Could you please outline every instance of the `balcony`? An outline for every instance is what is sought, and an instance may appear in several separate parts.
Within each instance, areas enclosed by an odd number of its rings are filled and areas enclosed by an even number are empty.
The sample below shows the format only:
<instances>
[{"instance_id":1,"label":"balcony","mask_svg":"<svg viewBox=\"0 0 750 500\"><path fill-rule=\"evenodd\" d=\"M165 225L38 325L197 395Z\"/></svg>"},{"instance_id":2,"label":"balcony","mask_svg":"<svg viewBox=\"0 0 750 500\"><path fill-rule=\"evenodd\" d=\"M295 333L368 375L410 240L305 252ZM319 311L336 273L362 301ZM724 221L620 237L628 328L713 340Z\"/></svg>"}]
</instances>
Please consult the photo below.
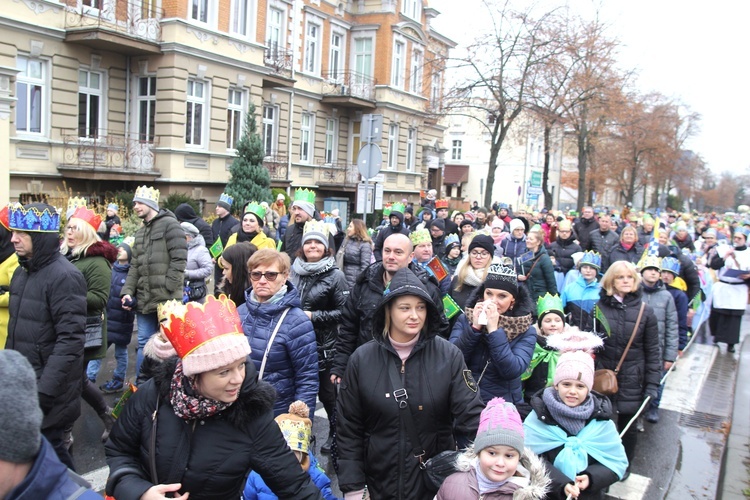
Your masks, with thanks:
<instances>
[{"instance_id":1,"label":"balcony","mask_svg":"<svg viewBox=\"0 0 750 500\"><path fill-rule=\"evenodd\" d=\"M269 155L264 156L263 161L263 167L268 170L271 181L273 185L279 185L283 186L287 185L291 182L288 178L288 156L286 153L278 152L273 152Z\"/></svg>"},{"instance_id":2,"label":"balcony","mask_svg":"<svg viewBox=\"0 0 750 500\"><path fill-rule=\"evenodd\" d=\"M96 138L80 137L76 129L63 135L64 151L63 162L57 169L67 177L87 179L91 180L110 179L141 181L150 181L160 176L160 172L155 169L155 155L153 150L158 144L158 137L150 142L120 134L101 131Z\"/></svg>"},{"instance_id":3,"label":"balcony","mask_svg":"<svg viewBox=\"0 0 750 500\"><path fill-rule=\"evenodd\" d=\"M322 87L322 96L321 103L331 105L365 110L366 109L375 109L375 79L369 76L359 73L348 71L344 72L341 71L337 72L329 72L323 75L324 79Z\"/></svg>"},{"instance_id":4,"label":"balcony","mask_svg":"<svg viewBox=\"0 0 750 500\"><path fill-rule=\"evenodd\" d=\"M321 165L316 170L317 177L316 182L319 187L338 188L346 190L354 190L359 182L360 175L358 171L357 165L344 163L326 163Z\"/></svg>"},{"instance_id":5,"label":"balcony","mask_svg":"<svg viewBox=\"0 0 750 500\"><path fill-rule=\"evenodd\" d=\"M264 54L264 65L269 69L269 73L263 76L263 88L269 88L288 87L293 86L295 80L292 79L292 63L293 55L292 51L282 47L279 47L277 43L273 42L268 42Z\"/></svg>"},{"instance_id":6,"label":"balcony","mask_svg":"<svg viewBox=\"0 0 750 500\"><path fill-rule=\"evenodd\" d=\"M156 7L156 0L83 0L80 8L65 8L65 42L81 44L99 50L106 50L128 55L145 55L160 54L161 29L160 20L163 16L163 9Z\"/></svg>"}]
</instances>

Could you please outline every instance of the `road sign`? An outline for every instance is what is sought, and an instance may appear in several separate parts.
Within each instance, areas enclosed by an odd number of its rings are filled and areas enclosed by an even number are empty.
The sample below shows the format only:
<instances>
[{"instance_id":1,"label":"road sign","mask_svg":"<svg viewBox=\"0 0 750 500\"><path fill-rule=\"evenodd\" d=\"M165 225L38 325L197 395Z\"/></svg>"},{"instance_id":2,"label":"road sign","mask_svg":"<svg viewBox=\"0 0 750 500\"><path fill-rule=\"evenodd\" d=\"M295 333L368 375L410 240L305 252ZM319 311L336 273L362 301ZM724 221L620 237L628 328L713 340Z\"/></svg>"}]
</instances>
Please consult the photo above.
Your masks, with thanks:
<instances>
[{"instance_id":1,"label":"road sign","mask_svg":"<svg viewBox=\"0 0 750 500\"><path fill-rule=\"evenodd\" d=\"M361 122L360 133L362 142L366 142L379 143L382 139L382 131L384 118L382 114L366 114L362 116Z\"/></svg>"},{"instance_id":2,"label":"road sign","mask_svg":"<svg viewBox=\"0 0 750 500\"><path fill-rule=\"evenodd\" d=\"M382 149L376 144L365 144L360 151L357 158L357 165L360 173L364 179L370 179L378 175L382 166Z\"/></svg>"},{"instance_id":3,"label":"road sign","mask_svg":"<svg viewBox=\"0 0 750 500\"><path fill-rule=\"evenodd\" d=\"M543 191L541 187L533 186L534 185L527 187L527 195L531 196L535 196L542 195Z\"/></svg>"},{"instance_id":4,"label":"road sign","mask_svg":"<svg viewBox=\"0 0 750 500\"><path fill-rule=\"evenodd\" d=\"M542 185L542 172L538 171L531 171L531 178L530 182L531 186L537 187L541 187Z\"/></svg>"}]
</instances>

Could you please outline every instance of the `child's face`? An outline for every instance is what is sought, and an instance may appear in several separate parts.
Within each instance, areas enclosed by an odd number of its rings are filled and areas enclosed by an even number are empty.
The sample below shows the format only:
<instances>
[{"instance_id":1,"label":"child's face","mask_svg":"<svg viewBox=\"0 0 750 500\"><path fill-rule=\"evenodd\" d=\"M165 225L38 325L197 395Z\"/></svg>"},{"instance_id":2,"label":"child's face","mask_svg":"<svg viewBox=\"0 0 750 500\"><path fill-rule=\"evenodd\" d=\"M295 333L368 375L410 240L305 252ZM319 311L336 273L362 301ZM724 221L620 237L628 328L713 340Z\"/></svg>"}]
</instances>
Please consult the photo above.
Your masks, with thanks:
<instances>
[{"instance_id":1,"label":"child's face","mask_svg":"<svg viewBox=\"0 0 750 500\"><path fill-rule=\"evenodd\" d=\"M125 262L127 262L128 258L127 252L126 252L124 248L120 247L118 250L117 257L118 261Z\"/></svg>"},{"instance_id":2,"label":"child's face","mask_svg":"<svg viewBox=\"0 0 750 500\"><path fill-rule=\"evenodd\" d=\"M479 452L479 462L481 471L490 481L497 482L501 482L506 480L515 474L520 458L519 451L509 446L499 445L486 447Z\"/></svg>"},{"instance_id":3,"label":"child's face","mask_svg":"<svg viewBox=\"0 0 750 500\"><path fill-rule=\"evenodd\" d=\"M452 259L458 258L462 250L458 247L453 247L449 253L448 257Z\"/></svg>"},{"instance_id":4,"label":"child's face","mask_svg":"<svg viewBox=\"0 0 750 500\"><path fill-rule=\"evenodd\" d=\"M576 407L583 403L587 396L589 391L585 384L577 380L563 380L555 386L556 389L560 398L567 407Z\"/></svg>"},{"instance_id":5,"label":"child's face","mask_svg":"<svg viewBox=\"0 0 750 500\"><path fill-rule=\"evenodd\" d=\"M648 285L652 286L657 283L660 278L660 274L661 274L659 270L655 268L646 268L641 272L643 281Z\"/></svg>"},{"instance_id":6,"label":"child's face","mask_svg":"<svg viewBox=\"0 0 750 500\"><path fill-rule=\"evenodd\" d=\"M541 325L542 332L546 335L552 335L557 334L562 332L565 326L563 319L557 314L553 313L549 313L544 316L542 320Z\"/></svg>"}]
</instances>

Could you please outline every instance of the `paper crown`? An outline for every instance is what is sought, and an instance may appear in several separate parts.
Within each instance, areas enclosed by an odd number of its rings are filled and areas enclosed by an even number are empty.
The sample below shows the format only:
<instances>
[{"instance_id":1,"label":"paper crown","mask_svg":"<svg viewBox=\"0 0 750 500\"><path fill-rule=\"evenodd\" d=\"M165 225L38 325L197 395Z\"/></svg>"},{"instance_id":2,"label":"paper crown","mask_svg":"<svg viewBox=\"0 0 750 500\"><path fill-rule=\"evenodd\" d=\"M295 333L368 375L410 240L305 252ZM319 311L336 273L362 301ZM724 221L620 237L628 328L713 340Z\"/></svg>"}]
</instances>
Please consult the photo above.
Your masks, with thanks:
<instances>
[{"instance_id":1,"label":"paper crown","mask_svg":"<svg viewBox=\"0 0 750 500\"><path fill-rule=\"evenodd\" d=\"M661 272L662 266L662 259L651 255L647 255L639 261L637 266L639 270L643 270L647 268L655 268Z\"/></svg>"},{"instance_id":2,"label":"paper crown","mask_svg":"<svg viewBox=\"0 0 750 500\"><path fill-rule=\"evenodd\" d=\"M222 294L218 299L208 295L205 303L189 302L181 309L174 304L166 305L167 309L162 327L163 331L175 349L179 357L183 359L201 346L224 335L244 335L240 319L233 301L229 300L227 296Z\"/></svg>"},{"instance_id":3,"label":"paper crown","mask_svg":"<svg viewBox=\"0 0 750 500\"><path fill-rule=\"evenodd\" d=\"M508 266L501 264L492 264L489 268L486 280L493 280L506 281L510 283L516 284L518 278L516 273L513 267Z\"/></svg>"},{"instance_id":4,"label":"paper crown","mask_svg":"<svg viewBox=\"0 0 750 500\"><path fill-rule=\"evenodd\" d=\"M79 208L87 206L87 202L84 198L80 197L72 197L68 199L67 209L67 213L71 213L75 212Z\"/></svg>"},{"instance_id":5,"label":"paper crown","mask_svg":"<svg viewBox=\"0 0 750 500\"><path fill-rule=\"evenodd\" d=\"M437 210L442 209L447 209L448 207L448 200L446 199L439 199L435 201L435 206Z\"/></svg>"},{"instance_id":6,"label":"paper crown","mask_svg":"<svg viewBox=\"0 0 750 500\"><path fill-rule=\"evenodd\" d=\"M661 262L661 271L668 271L672 273L677 276L679 276L681 270L681 266L679 260L673 257L664 257Z\"/></svg>"},{"instance_id":7,"label":"paper crown","mask_svg":"<svg viewBox=\"0 0 750 500\"><path fill-rule=\"evenodd\" d=\"M734 233L739 233L745 236L746 240L747 240L750 235L750 229L743 226L738 226L734 231Z\"/></svg>"},{"instance_id":8,"label":"paper crown","mask_svg":"<svg viewBox=\"0 0 750 500\"><path fill-rule=\"evenodd\" d=\"M410 238L414 246L417 246L423 243L432 243L432 239L429 230L425 229L421 229L414 231L410 234Z\"/></svg>"},{"instance_id":9,"label":"paper crown","mask_svg":"<svg viewBox=\"0 0 750 500\"><path fill-rule=\"evenodd\" d=\"M264 218L267 210L256 202L250 202L245 206L243 214L250 213L255 215L261 222Z\"/></svg>"},{"instance_id":10,"label":"paper crown","mask_svg":"<svg viewBox=\"0 0 750 500\"><path fill-rule=\"evenodd\" d=\"M391 207L391 213L396 212L403 214L404 214L405 210L405 206L404 204L400 202L395 202Z\"/></svg>"},{"instance_id":11,"label":"paper crown","mask_svg":"<svg viewBox=\"0 0 750 500\"><path fill-rule=\"evenodd\" d=\"M601 267L601 256L598 252L592 251L586 251L578 263L579 268L584 265L587 265L595 268L600 271Z\"/></svg>"},{"instance_id":12,"label":"paper crown","mask_svg":"<svg viewBox=\"0 0 750 500\"><path fill-rule=\"evenodd\" d=\"M35 206L25 209L21 204L19 204L9 207L9 229L18 231L29 232L41 232L58 233L60 226L60 216L54 208L49 206L41 211Z\"/></svg>"},{"instance_id":13,"label":"paper crown","mask_svg":"<svg viewBox=\"0 0 750 500\"><path fill-rule=\"evenodd\" d=\"M562 300L558 294L552 295L547 293L543 296L538 298L537 303L537 315L540 319L544 315L550 312L557 312L560 316L564 316L564 310Z\"/></svg>"},{"instance_id":14,"label":"paper crown","mask_svg":"<svg viewBox=\"0 0 750 500\"><path fill-rule=\"evenodd\" d=\"M314 191L306 189L297 189L295 192L293 201L301 201L310 203L314 204L316 195Z\"/></svg>"},{"instance_id":15,"label":"paper crown","mask_svg":"<svg viewBox=\"0 0 750 500\"><path fill-rule=\"evenodd\" d=\"M8 230L10 230L9 221L9 207L10 206L6 205L1 208L0 210L0 224Z\"/></svg>"},{"instance_id":16,"label":"paper crown","mask_svg":"<svg viewBox=\"0 0 750 500\"><path fill-rule=\"evenodd\" d=\"M162 326L169 323L171 317L180 318L184 317L185 313L186 305L180 301L174 300L170 300L157 305L157 316L158 320Z\"/></svg>"},{"instance_id":17,"label":"paper crown","mask_svg":"<svg viewBox=\"0 0 750 500\"><path fill-rule=\"evenodd\" d=\"M305 223L303 229L303 236L312 233L319 233L327 240L330 232L330 223L326 223L325 221L310 220Z\"/></svg>"},{"instance_id":18,"label":"paper crown","mask_svg":"<svg viewBox=\"0 0 750 500\"><path fill-rule=\"evenodd\" d=\"M383 216L385 217L389 217L391 213L392 209L392 207L390 206L385 206L383 209Z\"/></svg>"},{"instance_id":19,"label":"paper crown","mask_svg":"<svg viewBox=\"0 0 750 500\"><path fill-rule=\"evenodd\" d=\"M144 185L144 186L138 186L135 192L134 198L138 198L153 201L158 206L160 195L160 191L156 189Z\"/></svg>"},{"instance_id":20,"label":"paper crown","mask_svg":"<svg viewBox=\"0 0 750 500\"><path fill-rule=\"evenodd\" d=\"M225 203L231 207L233 203L234 199L229 195L225 193L222 193L219 198L219 202L224 203Z\"/></svg>"},{"instance_id":21,"label":"paper crown","mask_svg":"<svg viewBox=\"0 0 750 500\"><path fill-rule=\"evenodd\" d=\"M80 219L84 221L90 225L96 232L101 224L102 220L101 216L97 215L94 211L83 206L76 209L70 218L75 218Z\"/></svg>"},{"instance_id":22,"label":"paper crown","mask_svg":"<svg viewBox=\"0 0 750 500\"><path fill-rule=\"evenodd\" d=\"M453 233L449 233L444 239L444 243L446 248L453 244L461 244L457 235Z\"/></svg>"}]
</instances>

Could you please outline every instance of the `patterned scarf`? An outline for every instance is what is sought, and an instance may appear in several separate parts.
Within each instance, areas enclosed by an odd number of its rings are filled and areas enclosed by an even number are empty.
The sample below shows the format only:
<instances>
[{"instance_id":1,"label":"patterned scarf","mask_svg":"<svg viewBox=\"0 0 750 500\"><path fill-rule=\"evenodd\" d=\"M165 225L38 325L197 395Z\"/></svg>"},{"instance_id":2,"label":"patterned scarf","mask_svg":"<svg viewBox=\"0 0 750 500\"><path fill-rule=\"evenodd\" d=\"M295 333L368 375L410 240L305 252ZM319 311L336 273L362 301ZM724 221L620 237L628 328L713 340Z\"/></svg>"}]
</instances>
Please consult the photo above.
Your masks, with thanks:
<instances>
[{"instance_id":1,"label":"patterned scarf","mask_svg":"<svg viewBox=\"0 0 750 500\"><path fill-rule=\"evenodd\" d=\"M585 427L588 420L594 412L594 402L591 397L587 397L582 404L576 407L569 407L561 400L557 391L554 387L549 387L543 391L542 398L550 413L555 420L567 431L575 436Z\"/></svg>"},{"instance_id":2,"label":"patterned scarf","mask_svg":"<svg viewBox=\"0 0 750 500\"><path fill-rule=\"evenodd\" d=\"M170 399L175 415L185 420L198 420L210 417L230 407L234 403L224 403L198 395L194 389L194 385L195 379L187 377L183 375L182 361L180 359L177 363L170 387Z\"/></svg>"},{"instance_id":3,"label":"patterned scarf","mask_svg":"<svg viewBox=\"0 0 750 500\"><path fill-rule=\"evenodd\" d=\"M526 314L528 315L514 317L501 315L499 318L498 326L504 329L509 341L511 341L528 330L533 321L531 314Z\"/></svg>"}]
</instances>

